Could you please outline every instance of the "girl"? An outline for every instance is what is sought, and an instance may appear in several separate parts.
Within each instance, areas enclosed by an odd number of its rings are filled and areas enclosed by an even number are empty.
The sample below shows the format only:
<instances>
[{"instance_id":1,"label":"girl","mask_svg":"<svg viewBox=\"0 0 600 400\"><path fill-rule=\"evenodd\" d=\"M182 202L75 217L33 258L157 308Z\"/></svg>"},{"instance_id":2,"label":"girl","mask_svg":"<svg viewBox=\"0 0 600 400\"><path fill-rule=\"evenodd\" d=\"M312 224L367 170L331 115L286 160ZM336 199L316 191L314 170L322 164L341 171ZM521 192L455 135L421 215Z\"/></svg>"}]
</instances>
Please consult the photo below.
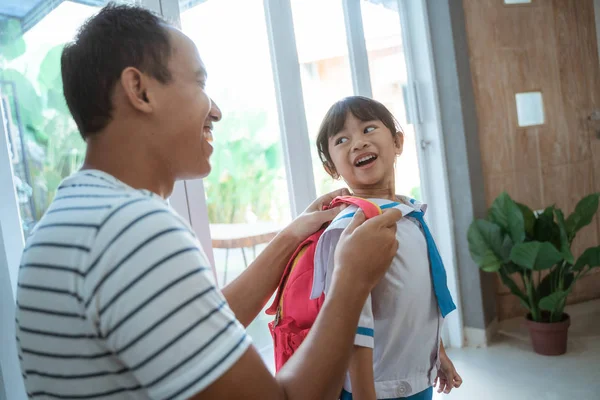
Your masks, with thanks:
<instances>
[{"instance_id":1,"label":"girl","mask_svg":"<svg viewBox=\"0 0 600 400\"><path fill-rule=\"evenodd\" d=\"M318 151L326 171L336 179L343 178L355 196L368 199L382 208L398 208L404 216L397 225L398 251L390 269L368 299L363 309L355 337L355 349L340 399L370 400L383 399L432 399L433 386L439 381L438 391L449 393L452 388L461 386L462 381L445 352L441 340L441 330L444 317L455 308L447 287L444 267L428 228L423 219L426 205L395 193L395 160L403 151L403 134L393 116L381 103L364 97L355 96L343 99L332 106L323 120L317 139ZM320 239L316 249L312 297L316 298L327 291L334 263L333 259L334 251L342 231L356 211L356 207L347 207L330 225Z\"/></svg>"}]
</instances>

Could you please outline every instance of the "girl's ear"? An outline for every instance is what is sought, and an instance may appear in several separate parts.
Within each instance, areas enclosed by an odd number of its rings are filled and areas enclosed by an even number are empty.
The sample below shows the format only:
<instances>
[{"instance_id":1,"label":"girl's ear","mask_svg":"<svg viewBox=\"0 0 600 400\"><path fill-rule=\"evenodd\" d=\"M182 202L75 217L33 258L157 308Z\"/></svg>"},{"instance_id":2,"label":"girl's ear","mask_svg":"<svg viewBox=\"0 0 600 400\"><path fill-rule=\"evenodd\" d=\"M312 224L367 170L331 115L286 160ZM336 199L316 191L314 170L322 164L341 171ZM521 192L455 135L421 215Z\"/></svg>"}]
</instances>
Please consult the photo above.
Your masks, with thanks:
<instances>
[{"instance_id":1,"label":"girl's ear","mask_svg":"<svg viewBox=\"0 0 600 400\"><path fill-rule=\"evenodd\" d=\"M399 131L394 135L395 148L396 156L400 156L403 153L404 136L403 132Z\"/></svg>"},{"instance_id":2,"label":"girl's ear","mask_svg":"<svg viewBox=\"0 0 600 400\"><path fill-rule=\"evenodd\" d=\"M337 180L338 178L339 180L340 176L332 163L328 162L324 162L323 165L323 166L325 170L332 178Z\"/></svg>"}]
</instances>

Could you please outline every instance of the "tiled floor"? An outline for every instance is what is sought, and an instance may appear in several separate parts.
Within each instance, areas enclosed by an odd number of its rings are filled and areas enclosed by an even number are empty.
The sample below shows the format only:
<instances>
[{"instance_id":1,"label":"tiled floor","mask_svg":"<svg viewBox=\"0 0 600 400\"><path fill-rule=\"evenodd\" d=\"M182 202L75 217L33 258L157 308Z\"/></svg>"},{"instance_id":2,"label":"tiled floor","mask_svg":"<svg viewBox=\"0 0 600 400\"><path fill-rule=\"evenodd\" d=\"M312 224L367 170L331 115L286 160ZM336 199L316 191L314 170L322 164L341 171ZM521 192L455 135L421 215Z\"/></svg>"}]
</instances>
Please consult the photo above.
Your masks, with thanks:
<instances>
[{"instance_id":1,"label":"tiled floor","mask_svg":"<svg viewBox=\"0 0 600 400\"><path fill-rule=\"evenodd\" d=\"M534 353L531 348L527 330L522 326L520 318L503 322L495 342L487 348L450 349L448 352L464 381L464 386L448 395L436 395L433 399L492 400L600 400L600 301L594 301L567 308L572 320L570 329L567 354L557 357L540 356Z\"/></svg>"}]
</instances>

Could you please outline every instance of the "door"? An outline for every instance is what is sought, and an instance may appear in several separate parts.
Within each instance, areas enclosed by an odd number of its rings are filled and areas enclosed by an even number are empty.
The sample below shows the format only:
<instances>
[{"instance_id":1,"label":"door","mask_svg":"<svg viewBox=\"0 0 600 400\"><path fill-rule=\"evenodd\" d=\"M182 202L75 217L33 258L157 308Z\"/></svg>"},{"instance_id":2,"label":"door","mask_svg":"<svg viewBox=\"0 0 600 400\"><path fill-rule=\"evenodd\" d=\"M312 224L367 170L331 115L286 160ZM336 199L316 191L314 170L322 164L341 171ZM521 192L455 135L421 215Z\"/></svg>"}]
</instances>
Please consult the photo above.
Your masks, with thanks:
<instances>
[{"instance_id":1,"label":"door","mask_svg":"<svg viewBox=\"0 0 600 400\"><path fill-rule=\"evenodd\" d=\"M536 210L554 204L568 213L572 212L576 203L587 194L600 191L600 122L598 118L600 106L600 69L593 0L529 1L511 5L507 1L485 0L463 0L477 110L481 154L488 206L503 189L517 200ZM497 293L497 306L499 320L523 314L519 302L499 282ZM598 217L579 234L574 244L574 252L577 257L585 248L600 243L600 221ZM600 274L596 273L585 277L579 282L570 298L571 302L597 297Z\"/></svg>"},{"instance_id":2,"label":"door","mask_svg":"<svg viewBox=\"0 0 600 400\"><path fill-rule=\"evenodd\" d=\"M310 179L311 191L321 194L344 185L327 176L316 153L315 139L319 124L330 105L345 96L356 94L373 96L391 109L406 132L405 150L397 165L397 192L430 202L429 221L447 265L451 290L459 304L453 261L453 242L443 156L443 142L439 128L433 70L421 66L432 63L428 56L427 22L423 2L357 0L299 1L274 1L210 0L201 2L162 0L162 12L178 7L183 31L195 41L209 70L211 95L223 110L225 117L215 128L216 148L212 174L204 183L207 200L188 196L187 205L208 208L208 219L195 221L194 228L211 232L216 274L219 282L224 285L242 271L264 244L255 247L252 237L262 237L266 240L292 216L299 212L297 204L307 204L305 180ZM250 185L248 172L255 166L255 155L267 151L258 147L236 148L239 138L249 141L257 140L284 161L278 167L278 184L262 187L260 181ZM245 214L238 213L235 220L223 219L216 198L224 202L247 198L270 192L268 205L252 205ZM251 327L251 333L265 359L270 363L270 338L266 325L267 319L262 313ZM445 331L445 341L459 347L462 343L459 313L455 313L448 325L454 333L451 339ZM233 165L221 159L221 152L228 153L234 148L240 151L233 159L244 178L230 181ZM294 208L284 204L287 197L296 202ZM285 122L294 119L303 123L291 126ZM282 52L282 48L296 49L295 54ZM263 122L256 119L256 110L263 114ZM363 87L371 87L372 93L359 92ZM277 211L278 215L266 212L268 207ZM358 79L367 85L352 85ZM349 55L363 54L363 60ZM245 15L240 21L234 15Z\"/></svg>"},{"instance_id":3,"label":"door","mask_svg":"<svg viewBox=\"0 0 600 400\"><path fill-rule=\"evenodd\" d=\"M216 279L221 284L229 282L246 267L274 233L317 196L341 184L327 178L314 153L314 136L319 123L331 103L344 96L361 93L353 83L360 80L360 88L370 87L374 97L388 106L403 125L406 137L405 152L398 164L398 192L422 199L430 204L428 218L448 270L449 285L458 304L447 186L433 70L430 57L424 1L372 0L283 1L279 0L143 0L144 4L173 21L180 21L182 29L196 42L209 71L209 90L224 112L224 119L215 127L216 148L212 175L204 182L198 180L179 183L170 202L192 225L214 262ZM35 95L41 96L37 80L50 65L56 74L56 60L42 63L45 51L29 46L28 41L49 43L50 48L71 39L77 26L97 9L76 1L62 3L28 24L36 39L29 39L32 33L21 34L28 46L23 56L9 61L33 83L34 90L25 91L33 100L19 96L20 105L28 107L28 117L45 128L30 132L18 127L38 126L22 122L25 113L15 113L14 98L6 95L4 101L12 111L4 115L10 155L1 159L2 165L12 164L23 231L26 235L45 210L57 182L81 164L83 147L70 119L44 102L40 109ZM249 329L267 364L272 364L270 337L266 325L269 318L262 313ZM459 313L450 321L452 345L462 345ZM316 31L313 17L322 13L330 24L327 31ZM65 117L60 132L51 132L48 119L58 115ZM56 146L59 157L50 159L45 146ZM366 62L349 57L349 52L366 55ZM11 185L1 180L0 192L9 193ZM47 136L41 151L36 133ZM57 34L47 32L50 27L62 26ZM6 211L17 221L17 210ZM62 13L69 7L69 22Z\"/></svg>"}]
</instances>

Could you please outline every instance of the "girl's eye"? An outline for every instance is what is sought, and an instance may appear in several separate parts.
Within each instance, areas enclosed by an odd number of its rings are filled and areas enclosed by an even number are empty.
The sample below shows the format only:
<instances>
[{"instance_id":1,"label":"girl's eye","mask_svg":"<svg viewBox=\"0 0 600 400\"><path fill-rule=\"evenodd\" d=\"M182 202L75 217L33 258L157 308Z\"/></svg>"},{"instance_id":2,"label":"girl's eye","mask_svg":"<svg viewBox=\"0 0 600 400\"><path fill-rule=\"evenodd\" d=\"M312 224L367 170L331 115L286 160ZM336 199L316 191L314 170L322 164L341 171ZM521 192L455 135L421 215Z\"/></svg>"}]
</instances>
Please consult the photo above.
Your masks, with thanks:
<instances>
[{"instance_id":1,"label":"girl's eye","mask_svg":"<svg viewBox=\"0 0 600 400\"><path fill-rule=\"evenodd\" d=\"M342 144L346 142L347 142L348 139L345 137L341 137L337 139L336 138L335 145L337 145Z\"/></svg>"},{"instance_id":2,"label":"girl's eye","mask_svg":"<svg viewBox=\"0 0 600 400\"><path fill-rule=\"evenodd\" d=\"M375 130L377 128L373 126L369 126L364 129L364 133L369 133Z\"/></svg>"}]
</instances>

